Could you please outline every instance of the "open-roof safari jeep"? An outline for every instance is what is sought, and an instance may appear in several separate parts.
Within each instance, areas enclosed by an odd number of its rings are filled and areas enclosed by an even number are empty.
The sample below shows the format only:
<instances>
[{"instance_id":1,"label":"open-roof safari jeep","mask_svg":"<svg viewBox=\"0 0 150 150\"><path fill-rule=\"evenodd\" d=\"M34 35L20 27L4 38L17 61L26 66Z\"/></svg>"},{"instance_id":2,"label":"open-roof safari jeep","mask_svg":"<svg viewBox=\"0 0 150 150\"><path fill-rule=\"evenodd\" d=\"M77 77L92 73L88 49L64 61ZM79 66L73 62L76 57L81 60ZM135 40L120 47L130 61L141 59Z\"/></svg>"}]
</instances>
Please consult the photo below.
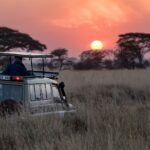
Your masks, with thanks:
<instances>
[{"instance_id":1,"label":"open-roof safari jeep","mask_svg":"<svg viewBox=\"0 0 150 150\"><path fill-rule=\"evenodd\" d=\"M1 51L0 56L5 56L10 57L11 61L11 57L18 56L24 58L29 58L29 59L31 63L31 71L28 71L29 76L12 76L0 74L0 114L3 115L8 114L12 114L15 112L19 113L23 110L28 113L32 115L40 115L57 114L63 117L65 113L71 113L75 112L75 111L74 107L70 104L68 103L64 89L64 83L62 82L59 84L56 79L59 73L55 72L45 72L44 67L44 60L51 57L51 55L38 54L32 53L10 52L2 52ZM34 71L33 68L32 58L42 58L43 66L43 70L41 71Z\"/></svg>"}]
</instances>

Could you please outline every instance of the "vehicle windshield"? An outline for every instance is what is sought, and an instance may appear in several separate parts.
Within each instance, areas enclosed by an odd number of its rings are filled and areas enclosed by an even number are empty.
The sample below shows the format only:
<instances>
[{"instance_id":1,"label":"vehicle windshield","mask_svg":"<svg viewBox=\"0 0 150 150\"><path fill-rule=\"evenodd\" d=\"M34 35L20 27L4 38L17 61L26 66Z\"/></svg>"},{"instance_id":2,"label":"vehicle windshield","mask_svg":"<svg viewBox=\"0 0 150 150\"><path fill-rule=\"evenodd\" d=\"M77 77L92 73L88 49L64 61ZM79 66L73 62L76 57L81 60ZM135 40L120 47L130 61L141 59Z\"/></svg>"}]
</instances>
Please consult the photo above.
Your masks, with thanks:
<instances>
[{"instance_id":1,"label":"vehicle windshield","mask_svg":"<svg viewBox=\"0 0 150 150\"><path fill-rule=\"evenodd\" d=\"M18 102L21 102L23 99L23 87L20 85L5 84L0 84L0 101L7 100L5 99L10 99L14 100Z\"/></svg>"}]
</instances>

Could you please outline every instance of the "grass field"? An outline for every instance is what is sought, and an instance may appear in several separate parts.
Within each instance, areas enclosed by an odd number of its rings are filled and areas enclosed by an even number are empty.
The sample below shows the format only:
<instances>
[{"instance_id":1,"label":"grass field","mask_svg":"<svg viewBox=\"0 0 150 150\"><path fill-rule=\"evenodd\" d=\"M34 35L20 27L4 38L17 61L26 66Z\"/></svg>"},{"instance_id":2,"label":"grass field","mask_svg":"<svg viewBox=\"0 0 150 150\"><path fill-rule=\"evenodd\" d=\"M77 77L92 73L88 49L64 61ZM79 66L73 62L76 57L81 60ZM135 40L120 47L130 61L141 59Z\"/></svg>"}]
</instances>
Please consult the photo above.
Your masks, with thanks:
<instances>
[{"instance_id":1,"label":"grass field","mask_svg":"<svg viewBox=\"0 0 150 150\"><path fill-rule=\"evenodd\" d=\"M64 80L66 84L66 89L69 101L75 105L77 109L77 113L75 119L66 119L62 120L56 117L42 117L34 118L13 116L13 117L6 119L0 119L0 149L3 150L149 150L150 148L150 76L150 70L135 70L131 71L127 70L109 71L102 70L104 71L63 71L60 75L60 81Z\"/></svg>"}]
</instances>

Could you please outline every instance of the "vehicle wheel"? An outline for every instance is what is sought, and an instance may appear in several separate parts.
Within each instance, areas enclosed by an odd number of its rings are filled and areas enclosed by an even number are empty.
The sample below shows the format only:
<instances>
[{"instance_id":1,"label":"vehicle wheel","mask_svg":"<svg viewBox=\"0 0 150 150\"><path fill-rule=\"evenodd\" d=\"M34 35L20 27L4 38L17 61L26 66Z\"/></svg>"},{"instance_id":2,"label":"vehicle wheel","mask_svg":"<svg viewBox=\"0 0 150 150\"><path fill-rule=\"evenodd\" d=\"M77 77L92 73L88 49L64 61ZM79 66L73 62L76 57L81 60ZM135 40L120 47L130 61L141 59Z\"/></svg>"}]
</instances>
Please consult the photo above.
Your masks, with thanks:
<instances>
[{"instance_id":1,"label":"vehicle wheel","mask_svg":"<svg viewBox=\"0 0 150 150\"><path fill-rule=\"evenodd\" d=\"M20 114L22 109L22 105L16 101L15 100L7 99L3 101L0 103L0 114L3 118L4 117L8 115L18 114L19 115Z\"/></svg>"}]
</instances>

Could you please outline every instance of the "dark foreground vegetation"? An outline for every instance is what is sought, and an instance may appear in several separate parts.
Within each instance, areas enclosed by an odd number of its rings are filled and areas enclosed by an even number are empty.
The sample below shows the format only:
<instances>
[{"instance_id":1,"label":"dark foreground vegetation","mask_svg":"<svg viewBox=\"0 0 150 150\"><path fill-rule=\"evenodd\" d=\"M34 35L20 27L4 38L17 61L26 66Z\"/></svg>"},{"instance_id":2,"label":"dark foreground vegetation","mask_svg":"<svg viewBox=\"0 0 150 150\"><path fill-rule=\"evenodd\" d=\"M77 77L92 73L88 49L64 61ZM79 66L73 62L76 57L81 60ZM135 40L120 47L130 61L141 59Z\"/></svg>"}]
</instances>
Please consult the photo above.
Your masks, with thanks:
<instances>
[{"instance_id":1,"label":"dark foreground vegetation","mask_svg":"<svg viewBox=\"0 0 150 150\"><path fill-rule=\"evenodd\" d=\"M56 117L39 117L35 118L22 115L21 117L13 116L5 119L3 118L0 119L0 149L3 150L105 150L120 150L124 149L131 150L150 150L150 117L149 119L150 104L149 100L150 94L150 70L137 70L133 71L125 70L123 71L85 71L81 72L67 71L61 73L61 79L65 80L69 100L77 107L77 115L71 118L60 119Z\"/></svg>"}]
</instances>

